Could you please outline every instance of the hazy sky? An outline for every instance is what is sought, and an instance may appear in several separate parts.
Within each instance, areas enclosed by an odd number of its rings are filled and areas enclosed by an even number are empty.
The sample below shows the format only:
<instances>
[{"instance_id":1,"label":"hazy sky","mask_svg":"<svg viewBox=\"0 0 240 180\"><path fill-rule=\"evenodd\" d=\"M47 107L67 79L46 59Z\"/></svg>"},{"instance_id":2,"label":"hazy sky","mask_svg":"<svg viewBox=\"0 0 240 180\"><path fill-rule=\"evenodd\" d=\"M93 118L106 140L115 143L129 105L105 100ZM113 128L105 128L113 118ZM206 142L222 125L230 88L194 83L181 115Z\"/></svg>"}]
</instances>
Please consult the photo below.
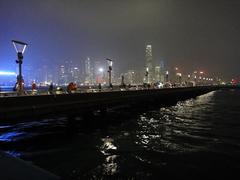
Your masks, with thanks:
<instances>
[{"instance_id":1,"label":"hazy sky","mask_svg":"<svg viewBox=\"0 0 240 180\"><path fill-rule=\"evenodd\" d=\"M24 62L26 64L40 64L55 63L59 64L65 60L81 61L89 57L95 60L103 60L107 57L116 59L115 65L122 71L125 69L134 69L143 67L145 63L145 44L152 44L153 48L153 56L155 61L163 60L170 66L177 66L181 69L186 70L193 70L197 67L208 72L218 74L222 73L227 77L236 76L240 76L239 70L240 64L240 0L0 0L0 69L16 67L15 63L16 55L10 42L13 39L27 41L30 45L26 52Z\"/></svg>"}]
</instances>

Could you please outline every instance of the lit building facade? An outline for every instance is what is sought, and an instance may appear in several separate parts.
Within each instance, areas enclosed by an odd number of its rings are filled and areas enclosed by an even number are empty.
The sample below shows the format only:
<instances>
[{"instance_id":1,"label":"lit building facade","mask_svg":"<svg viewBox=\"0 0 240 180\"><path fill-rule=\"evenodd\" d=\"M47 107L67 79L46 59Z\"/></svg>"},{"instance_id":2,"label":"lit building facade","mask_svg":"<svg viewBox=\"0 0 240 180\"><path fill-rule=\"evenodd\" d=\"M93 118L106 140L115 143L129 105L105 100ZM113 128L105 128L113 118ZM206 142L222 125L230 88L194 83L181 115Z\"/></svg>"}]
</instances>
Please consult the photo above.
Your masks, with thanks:
<instances>
[{"instance_id":1,"label":"lit building facade","mask_svg":"<svg viewBox=\"0 0 240 180\"><path fill-rule=\"evenodd\" d=\"M145 77L145 82L148 83L152 83L153 81L153 77L154 79L153 74L154 76L153 62L152 51L152 47L151 45L147 45L146 48L145 55L146 55L145 59L146 57L146 62L145 67L147 75Z\"/></svg>"},{"instance_id":2,"label":"lit building facade","mask_svg":"<svg viewBox=\"0 0 240 180\"><path fill-rule=\"evenodd\" d=\"M59 69L59 73L58 78L59 76L58 80L58 84L61 85L66 85L68 80L67 78L67 74L66 69L64 65L61 65Z\"/></svg>"},{"instance_id":3,"label":"lit building facade","mask_svg":"<svg viewBox=\"0 0 240 180\"><path fill-rule=\"evenodd\" d=\"M88 57L85 61L85 79L84 83L87 84L94 84L93 75L93 69L90 58Z\"/></svg>"}]
</instances>

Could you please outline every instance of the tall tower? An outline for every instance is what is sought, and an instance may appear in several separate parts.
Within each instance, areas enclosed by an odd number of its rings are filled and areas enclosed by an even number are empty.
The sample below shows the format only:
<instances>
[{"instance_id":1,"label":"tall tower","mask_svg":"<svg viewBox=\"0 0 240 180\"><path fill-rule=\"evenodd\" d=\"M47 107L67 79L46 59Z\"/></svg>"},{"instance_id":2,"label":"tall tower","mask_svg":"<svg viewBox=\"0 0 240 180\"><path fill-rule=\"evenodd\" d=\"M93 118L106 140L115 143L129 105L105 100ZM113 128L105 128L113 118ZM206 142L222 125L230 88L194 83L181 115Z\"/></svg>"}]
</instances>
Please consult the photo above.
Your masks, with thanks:
<instances>
[{"instance_id":1,"label":"tall tower","mask_svg":"<svg viewBox=\"0 0 240 180\"><path fill-rule=\"evenodd\" d=\"M154 75L153 70L154 72L153 68L153 64L152 51L152 47L151 45L147 45L146 48L146 67L144 68L148 69L148 75L146 81L148 83L152 83L153 81L153 73Z\"/></svg>"},{"instance_id":2,"label":"tall tower","mask_svg":"<svg viewBox=\"0 0 240 180\"><path fill-rule=\"evenodd\" d=\"M58 84L61 85L66 85L67 83L67 78L66 67L63 65L61 65L59 69L58 80Z\"/></svg>"},{"instance_id":3,"label":"tall tower","mask_svg":"<svg viewBox=\"0 0 240 180\"><path fill-rule=\"evenodd\" d=\"M93 84L93 70L91 62L89 56L85 61L85 84Z\"/></svg>"}]
</instances>

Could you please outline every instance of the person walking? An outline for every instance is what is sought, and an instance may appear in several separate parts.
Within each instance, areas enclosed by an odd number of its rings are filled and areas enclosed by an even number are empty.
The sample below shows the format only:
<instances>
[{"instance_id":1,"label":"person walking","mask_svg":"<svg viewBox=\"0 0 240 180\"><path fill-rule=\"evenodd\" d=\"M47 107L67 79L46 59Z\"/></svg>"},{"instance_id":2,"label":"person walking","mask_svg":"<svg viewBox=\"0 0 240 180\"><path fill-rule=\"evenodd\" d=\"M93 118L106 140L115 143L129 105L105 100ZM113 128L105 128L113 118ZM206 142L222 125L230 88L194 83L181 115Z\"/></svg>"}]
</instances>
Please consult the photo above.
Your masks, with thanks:
<instances>
[{"instance_id":1,"label":"person walking","mask_svg":"<svg viewBox=\"0 0 240 180\"><path fill-rule=\"evenodd\" d=\"M37 86L35 82L33 80L32 85L32 93L34 96L37 92Z\"/></svg>"}]
</instances>

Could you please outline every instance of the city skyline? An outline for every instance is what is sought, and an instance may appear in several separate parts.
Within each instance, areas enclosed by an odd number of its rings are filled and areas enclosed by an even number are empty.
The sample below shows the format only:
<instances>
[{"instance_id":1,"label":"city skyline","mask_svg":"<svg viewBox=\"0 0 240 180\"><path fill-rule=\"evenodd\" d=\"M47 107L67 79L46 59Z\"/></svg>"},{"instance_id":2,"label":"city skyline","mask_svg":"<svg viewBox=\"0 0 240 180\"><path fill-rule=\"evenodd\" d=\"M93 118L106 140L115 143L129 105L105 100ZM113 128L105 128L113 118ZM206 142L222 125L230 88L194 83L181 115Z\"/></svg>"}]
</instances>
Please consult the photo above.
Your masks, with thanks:
<instances>
[{"instance_id":1,"label":"city skyline","mask_svg":"<svg viewBox=\"0 0 240 180\"><path fill-rule=\"evenodd\" d=\"M104 63L101 61L93 61L90 57L86 57L84 62L73 63L73 60L66 60L61 63L50 66L46 64L42 64L41 66L37 67L25 66L23 73L23 78L26 85L29 86L34 82L38 83L40 85L48 85L51 83L58 85L63 85L65 86L71 82L73 82L80 86L80 84L89 85L97 84L101 83L106 85L108 80L108 64L105 59ZM180 67L167 67L163 60L158 61L153 59L152 45L148 44L145 48L145 65L139 70L135 68L131 69L127 69L123 71L119 71L118 67L113 66L112 77L112 81L114 85L122 84L124 79L126 84L141 84L145 83L149 84L160 83L166 83L168 82L181 84L182 83L192 82L200 84L204 82L207 84L211 79L212 83L218 83L222 82L226 83L230 83L230 81L227 81L222 78L206 72L196 68L194 71L189 70L185 71ZM5 72L1 71L0 75L9 76L12 78L1 78L1 85L11 85L15 84L14 76L16 77L18 73L16 69L16 72ZM168 80L166 80L166 75L168 76Z\"/></svg>"},{"instance_id":2,"label":"city skyline","mask_svg":"<svg viewBox=\"0 0 240 180\"><path fill-rule=\"evenodd\" d=\"M228 79L239 77L238 67L240 54L238 49L239 33L240 26L238 21L239 13L237 10L240 2L232 0L226 2L221 0L216 3L205 1L167 1L161 0L121 2L115 1L52 1L45 0L40 2L24 0L20 2L18 1L3 1L0 2L0 19L3 24L0 38L1 70L16 70L16 65L14 61L16 58L10 42L13 38L29 42L29 48L26 50L23 68L28 66L33 67L37 67L45 64L49 66L57 64L66 60L70 60L77 64L80 60L82 64L87 57L91 57L95 61L103 61L108 57L115 59L114 65L119 71L119 73L132 69L140 70L145 64L145 48L147 44L153 45L153 59L157 61L164 59L169 67L179 66L183 71L193 71L197 68L213 74L217 76L222 76Z\"/></svg>"}]
</instances>

